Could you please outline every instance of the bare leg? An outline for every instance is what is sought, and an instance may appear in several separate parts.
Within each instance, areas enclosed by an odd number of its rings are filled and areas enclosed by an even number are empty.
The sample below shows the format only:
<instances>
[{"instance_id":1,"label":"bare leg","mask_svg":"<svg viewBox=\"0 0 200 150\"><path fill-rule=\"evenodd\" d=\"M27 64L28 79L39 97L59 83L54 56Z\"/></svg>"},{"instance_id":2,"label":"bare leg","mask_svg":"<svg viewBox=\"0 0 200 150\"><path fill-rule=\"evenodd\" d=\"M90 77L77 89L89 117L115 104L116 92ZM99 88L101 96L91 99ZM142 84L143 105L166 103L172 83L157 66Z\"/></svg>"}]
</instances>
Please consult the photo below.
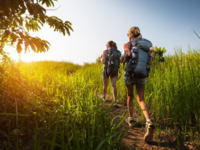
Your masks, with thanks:
<instances>
[{"instance_id":1,"label":"bare leg","mask_svg":"<svg viewBox=\"0 0 200 150\"><path fill-rule=\"evenodd\" d=\"M136 84L137 95L137 99L140 106L143 111L144 115L147 121L149 118L150 120L148 108L146 103L145 103L144 99L145 85L141 84Z\"/></svg>"},{"instance_id":2,"label":"bare leg","mask_svg":"<svg viewBox=\"0 0 200 150\"><path fill-rule=\"evenodd\" d=\"M107 90L108 84L108 78L102 78L103 82L103 90L104 98L105 98Z\"/></svg>"},{"instance_id":3,"label":"bare leg","mask_svg":"<svg viewBox=\"0 0 200 150\"><path fill-rule=\"evenodd\" d=\"M134 116L133 115L133 85L130 85L126 84L127 96L127 104L129 116L130 117Z\"/></svg>"},{"instance_id":4,"label":"bare leg","mask_svg":"<svg viewBox=\"0 0 200 150\"><path fill-rule=\"evenodd\" d=\"M112 77L111 79L112 89L113 93L114 101L116 101L117 94L117 90L116 85L117 77Z\"/></svg>"}]
</instances>

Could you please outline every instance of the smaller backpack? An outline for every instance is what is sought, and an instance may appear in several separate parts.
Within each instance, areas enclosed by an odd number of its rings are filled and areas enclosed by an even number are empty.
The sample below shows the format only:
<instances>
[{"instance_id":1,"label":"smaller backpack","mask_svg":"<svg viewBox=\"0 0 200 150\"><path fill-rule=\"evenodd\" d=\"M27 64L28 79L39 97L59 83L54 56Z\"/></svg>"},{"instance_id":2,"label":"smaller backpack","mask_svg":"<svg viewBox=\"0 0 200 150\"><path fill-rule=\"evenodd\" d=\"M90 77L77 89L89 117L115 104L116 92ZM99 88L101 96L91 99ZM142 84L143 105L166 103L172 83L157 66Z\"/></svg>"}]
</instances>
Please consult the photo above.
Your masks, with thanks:
<instances>
[{"instance_id":1,"label":"smaller backpack","mask_svg":"<svg viewBox=\"0 0 200 150\"><path fill-rule=\"evenodd\" d=\"M150 66L151 54L149 52L150 47L152 47L152 43L148 40L147 39L137 38L137 39L130 42L132 46L129 62L128 60L126 68L126 74L124 75L132 75L130 74L134 73L134 76L142 78L148 77L149 75L150 70Z\"/></svg>"},{"instance_id":2,"label":"smaller backpack","mask_svg":"<svg viewBox=\"0 0 200 150\"><path fill-rule=\"evenodd\" d=\"M107 66L107 67L106 71L108 75L116 75L118 74L118 70L120 66L120 61L121 53L120 51L113 48L110 49L106 51L108 51Z\"/></svg>"}]
</instances>

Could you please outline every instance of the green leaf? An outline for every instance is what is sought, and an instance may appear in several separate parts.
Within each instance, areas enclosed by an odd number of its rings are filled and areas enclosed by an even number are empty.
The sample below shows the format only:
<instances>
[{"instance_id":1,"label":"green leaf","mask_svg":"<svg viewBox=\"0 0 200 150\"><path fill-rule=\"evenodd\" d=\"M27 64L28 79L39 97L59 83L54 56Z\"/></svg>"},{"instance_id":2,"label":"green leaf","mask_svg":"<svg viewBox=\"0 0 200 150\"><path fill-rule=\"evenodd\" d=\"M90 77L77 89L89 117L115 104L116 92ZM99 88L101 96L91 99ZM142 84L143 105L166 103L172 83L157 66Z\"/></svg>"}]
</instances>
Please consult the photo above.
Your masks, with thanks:
<instances>
[{"instance_id":1,"label":"green leaf","mask_svg":"<svg viewBox=\"0 0 200 150\"><path fill-rule=\"evenodd\" d=\"M6 44L10 45L14 45L16 42L16 49L18 53L21 53L24 46L25 50L25 54L30 47L34 52L45 52L49 50L50 43L46 41L39 38L32 37L27 33L31 30L34 32L41 30L41 25L42 27L44 23L46 23L52 28L56 31L61 33L65 36L66 32L69 36L71 31L73 31L71 22L67 21L63 22L61 19L56 16L46 16L46 9L42 6L45 5L48 7L53 7L56 0L38 0L38 2L33 0L0 0L0 28L1 36L0 34L1 41L0 41L2 46L5 46Z\"/></svg>"},{"instance_id":2,"label":"green leaf","mask_svg":"<svg viewBox=\"0 0 200 150\"><path fill-rule=\"evenodd\" d=\"M119 132L114 133L111 135L110 135L105 139L97 146L96 150L100 150L102 146L107 140L112 138L121 132L122 131L117 131Z\"/></svg>"},{"instance_id":3,"label":"green leaf","mask_svg":"<svg viewBox=\"0 0 200 150\"><path fill-rule=\"evenodd\" d=\"M12 33L10 36L11 40L11 45L13 45L14 41L15 43L18 38L19 38L16 34Z\"/></svg>"},{"instance_id":4,"label":"green leaf","mask_svg":"<svg viewBox=\"0 0 200 150\"><path fill-rule=\"evenodd\" d=\"M12 113L0 113L0 115L9 116L16 116L16 114ZM17 114L17 116L19 116L26 117L30 115L25 114Z\"/></svg>"},{"instance_id":5,"label":"green leaf","mask_svg":"<svg viewBox=\"0 0 200 150\"><path fill-rule=\"evenodd\" d=\"M55 146L61 148L62 148L60 145L47 139L41 139L40 141L47 144L52 145L54 147Z\"/></svg>"},{"instance_id":6,"label":"green leaf","mask_svg":"<svg viewBox=\"0 0 200 150\"><path fill-rule=\"evenodd\" d=\"M39 2L42 2L42 4L46 4L47 8L48 7L54 6L54 2L53 1L53 0L39 0ZM54 1L56 1L58 0L54 0Z\"/></svg>"},{"instance_id":7,"label":"green leaf","mask_svg":"<svg viewBox=\"0 0 200 150\"><path fill-rule=\"evenodd\" d=\"M193 30L199 39L200 39L200 36Z\"/></svg>"},{"instance_id":8,"label":"green leaf","mask_svg":"<svg viewBox=\"0 0 200 150\"><path fill-rule=\"evenodd\" d=\"M17 47L17 52L20 53L21 53L22 49L21 44L22 44L22 40L20 40L22 39L18 40Z\"/></svg>"}]
</instances>

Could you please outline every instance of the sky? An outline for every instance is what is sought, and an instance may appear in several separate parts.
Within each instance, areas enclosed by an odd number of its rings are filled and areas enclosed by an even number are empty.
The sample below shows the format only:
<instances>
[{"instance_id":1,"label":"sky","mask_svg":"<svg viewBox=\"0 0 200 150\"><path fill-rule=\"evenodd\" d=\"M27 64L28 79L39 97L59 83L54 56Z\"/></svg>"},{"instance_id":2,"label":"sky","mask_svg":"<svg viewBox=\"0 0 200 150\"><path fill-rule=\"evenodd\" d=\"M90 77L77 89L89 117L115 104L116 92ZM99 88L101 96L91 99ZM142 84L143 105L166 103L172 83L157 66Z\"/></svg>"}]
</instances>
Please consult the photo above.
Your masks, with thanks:
<instances>
[{"instance_id":1,"label":"sky","mask_svg":"<svg viewBox=\"0 0 200 150\"><path fill-rule=\"evenodd\" d=\"M167 51L166 55L173 55L176 49L181 49L185 53L187 53L189 45L191 48L200 49L200 39L195 35L194 30L200 35L200 0L58 0L55 5L56 10L47 10L47 16L56 16L60 18L64 21L70 21L74 30L70 36L63 36L60 32L55 32L48 25L44 25L39 32L29 33L33 36L36 36L46 40L51 43L49 51L45 53L36 53L32 52L24 54L21 54L21 60L26 62L50 60L55 61L64 61L82 65L85 63L91 63L96 61L96 60L106 48L106 43L111 40L116 42L118 49L122 52L124 51L123 47L124 43L128 42L127 32L131 27L135 26L139 27L143 37L151 41L154 46L161 47L165 47ZM6 46L5 50L10 53L10 57L17 60L19 56L14 48Z\"/></svg>"}]
</instances>

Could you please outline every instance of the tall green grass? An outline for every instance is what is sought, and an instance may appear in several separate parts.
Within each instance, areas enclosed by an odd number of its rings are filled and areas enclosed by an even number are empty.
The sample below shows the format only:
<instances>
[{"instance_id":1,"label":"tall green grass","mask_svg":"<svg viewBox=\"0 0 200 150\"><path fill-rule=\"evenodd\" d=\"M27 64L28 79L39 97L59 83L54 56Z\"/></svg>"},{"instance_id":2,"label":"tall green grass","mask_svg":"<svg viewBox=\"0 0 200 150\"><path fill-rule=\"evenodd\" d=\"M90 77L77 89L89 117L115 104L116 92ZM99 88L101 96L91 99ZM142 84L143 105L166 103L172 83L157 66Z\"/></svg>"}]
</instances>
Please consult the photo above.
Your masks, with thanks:
<instances>
[{"instance_id":1,"label":"tall green grass","mask_svg":"<svg viewBox=\"0 0 200 150\"><path fill-rule=\"evenodd\" d=\"M175 125L177 129L176 132L177 135L182 133L183 137L187 134L193 134L199 132L200 126L200 93L200 51L198 48L191 50L190 47L186 55L180 50L176 50L174 55L165 57L165 62L158 62L155 60L152 64L151 68L150 75L146 80L147 80L145 91L145 101L147 102L151 116L155 123L162 126L162 128L169 127L174 128ZM123 99L126 95L125 89L123 84L123 79L118 82L119 99ZM135 91L134 104L134 109L141 109L137 103L136 98L136 93ZM145 117L142 115L143 119Z\"/></svg>"},{"instance_id":2,"label":"tall green grass","mask_svg":"<svg viewBox=\"0 0 200 150\"><path fill-rule=\"evenodd\" d=\"M168 120L170 123L177 122L181 124L182 128L189 127L186 129L190 130L190 127L193 126L199 129L199 119L200 115L199 110L200 102L199 104L200 94L199 96L200 86L200 55L199 51L189 51L187 55L184 55L180 50L173 56L166 57L166 61L163 63L157 63L152 67L151 74L148 80L148 83L146 89L146 99L150 107L154 113L155 119L160 118L158 119L164 121L170 118L171 121Z\"/></svg>"},{"instance_id":3,"label":"tall green grass","mask_svg":"<svg viewBox=\"0 0 200 150\"><path fill-rule=\"evenodd\" d=\"M28 63L14 64L14 66L7 65L2 67L3 69L7 68L7 74L5 71L1 76L5 79L7 77L9 87L2 87L1 93L4 94L6 89L10 95L15 94L17 97L2 97L6 106L2 108L0 114L4 116L0 123L10 121L9 131L6 125L1 128L3 136L1 138L2 143L1 148L18 149L66 149L72 149L76 150L83 149L91 150L110 149L115 149L120 139L120 131L116 130L120 123L113 124L110 117L98 96L100 90L101 80L101 70L102 66L94 64L81 66L63 62L39 62L35 63ZM21 81L21 86L18 85L11 87L17 79ZM3 85L7 85L7 81L3 81ZM17 115L18 119L9 115ZM10 102L15 99L16 103ZM5 107L8 107L11 106L9 110ZM18 109L16 110L15 103ZM17 121L17 127L15 124Z\"/></svg>"},{"instance_id":4,"label":"tall green grass","mask_svg":"<svg viewBox=\"0 0 200 150\"><path fill-rule=\"evenodd\" d=\"M160 91L154 93L148 102L154 104L150 106L155 110L154 117L158 120L157 118L167 123L167 125L174 124L178 123L178 128L183 135L190 132L191 133L199 132L200 122L200 113L199 109L200 105L199 101L200 97L199 93L200 89L200 64L199 66L200 55L199 51L192 51L190 50L186 56L180 51L173 56L167 58L165 63L164 63L159 66L155 66L153 71L154 75L154 81L158 81L161 83L156 83L151 81L149 85L152 88L146 88L149 90L148 93L152 93L154 91ZM191 137L195 137L192 134ZM156 99L153 98L156 97Z\"/></svg>"},{"instance_id":5,"label":"tall green grass","mask_svg":"<svg viewBox=\"0 0 200 150\"><path fill-rule=\"evenodd\" d=\"M102 71L103 65L99 64L86 64L82 66L64 62L36 62L31 63L1 64L0 85L0 96L1 100L0 111L1 118L0 122L2 125L0 128L0 148L19 149L74 149L104 149L123 149L119 145L121 138L121 131L117 131L117 129L125 117L123 114L119 121L114 124L107 110L98 95L102 93L103 88L102 77ZM165 57L165 62L154 62L151 67L150 77L148 77L145 92L145 101L147 102L151 116L155 124L163 127L176 128L175 135L181 134L184 138L188 134L194 135L194 133L199 132L200 105L199 101L200 97L199 93L200 89L200 53L198 49L190 50L186 55L177 50L176 55ZM117 99L126 105L126 93L123 75L117 83L118 94ZM140 109L136 101L136 93L135 91L134 104L134 109ZM109 83L108 93L113 92ZM120 74L124 69L121 63Z\"/></svg>"}]
</instances>

